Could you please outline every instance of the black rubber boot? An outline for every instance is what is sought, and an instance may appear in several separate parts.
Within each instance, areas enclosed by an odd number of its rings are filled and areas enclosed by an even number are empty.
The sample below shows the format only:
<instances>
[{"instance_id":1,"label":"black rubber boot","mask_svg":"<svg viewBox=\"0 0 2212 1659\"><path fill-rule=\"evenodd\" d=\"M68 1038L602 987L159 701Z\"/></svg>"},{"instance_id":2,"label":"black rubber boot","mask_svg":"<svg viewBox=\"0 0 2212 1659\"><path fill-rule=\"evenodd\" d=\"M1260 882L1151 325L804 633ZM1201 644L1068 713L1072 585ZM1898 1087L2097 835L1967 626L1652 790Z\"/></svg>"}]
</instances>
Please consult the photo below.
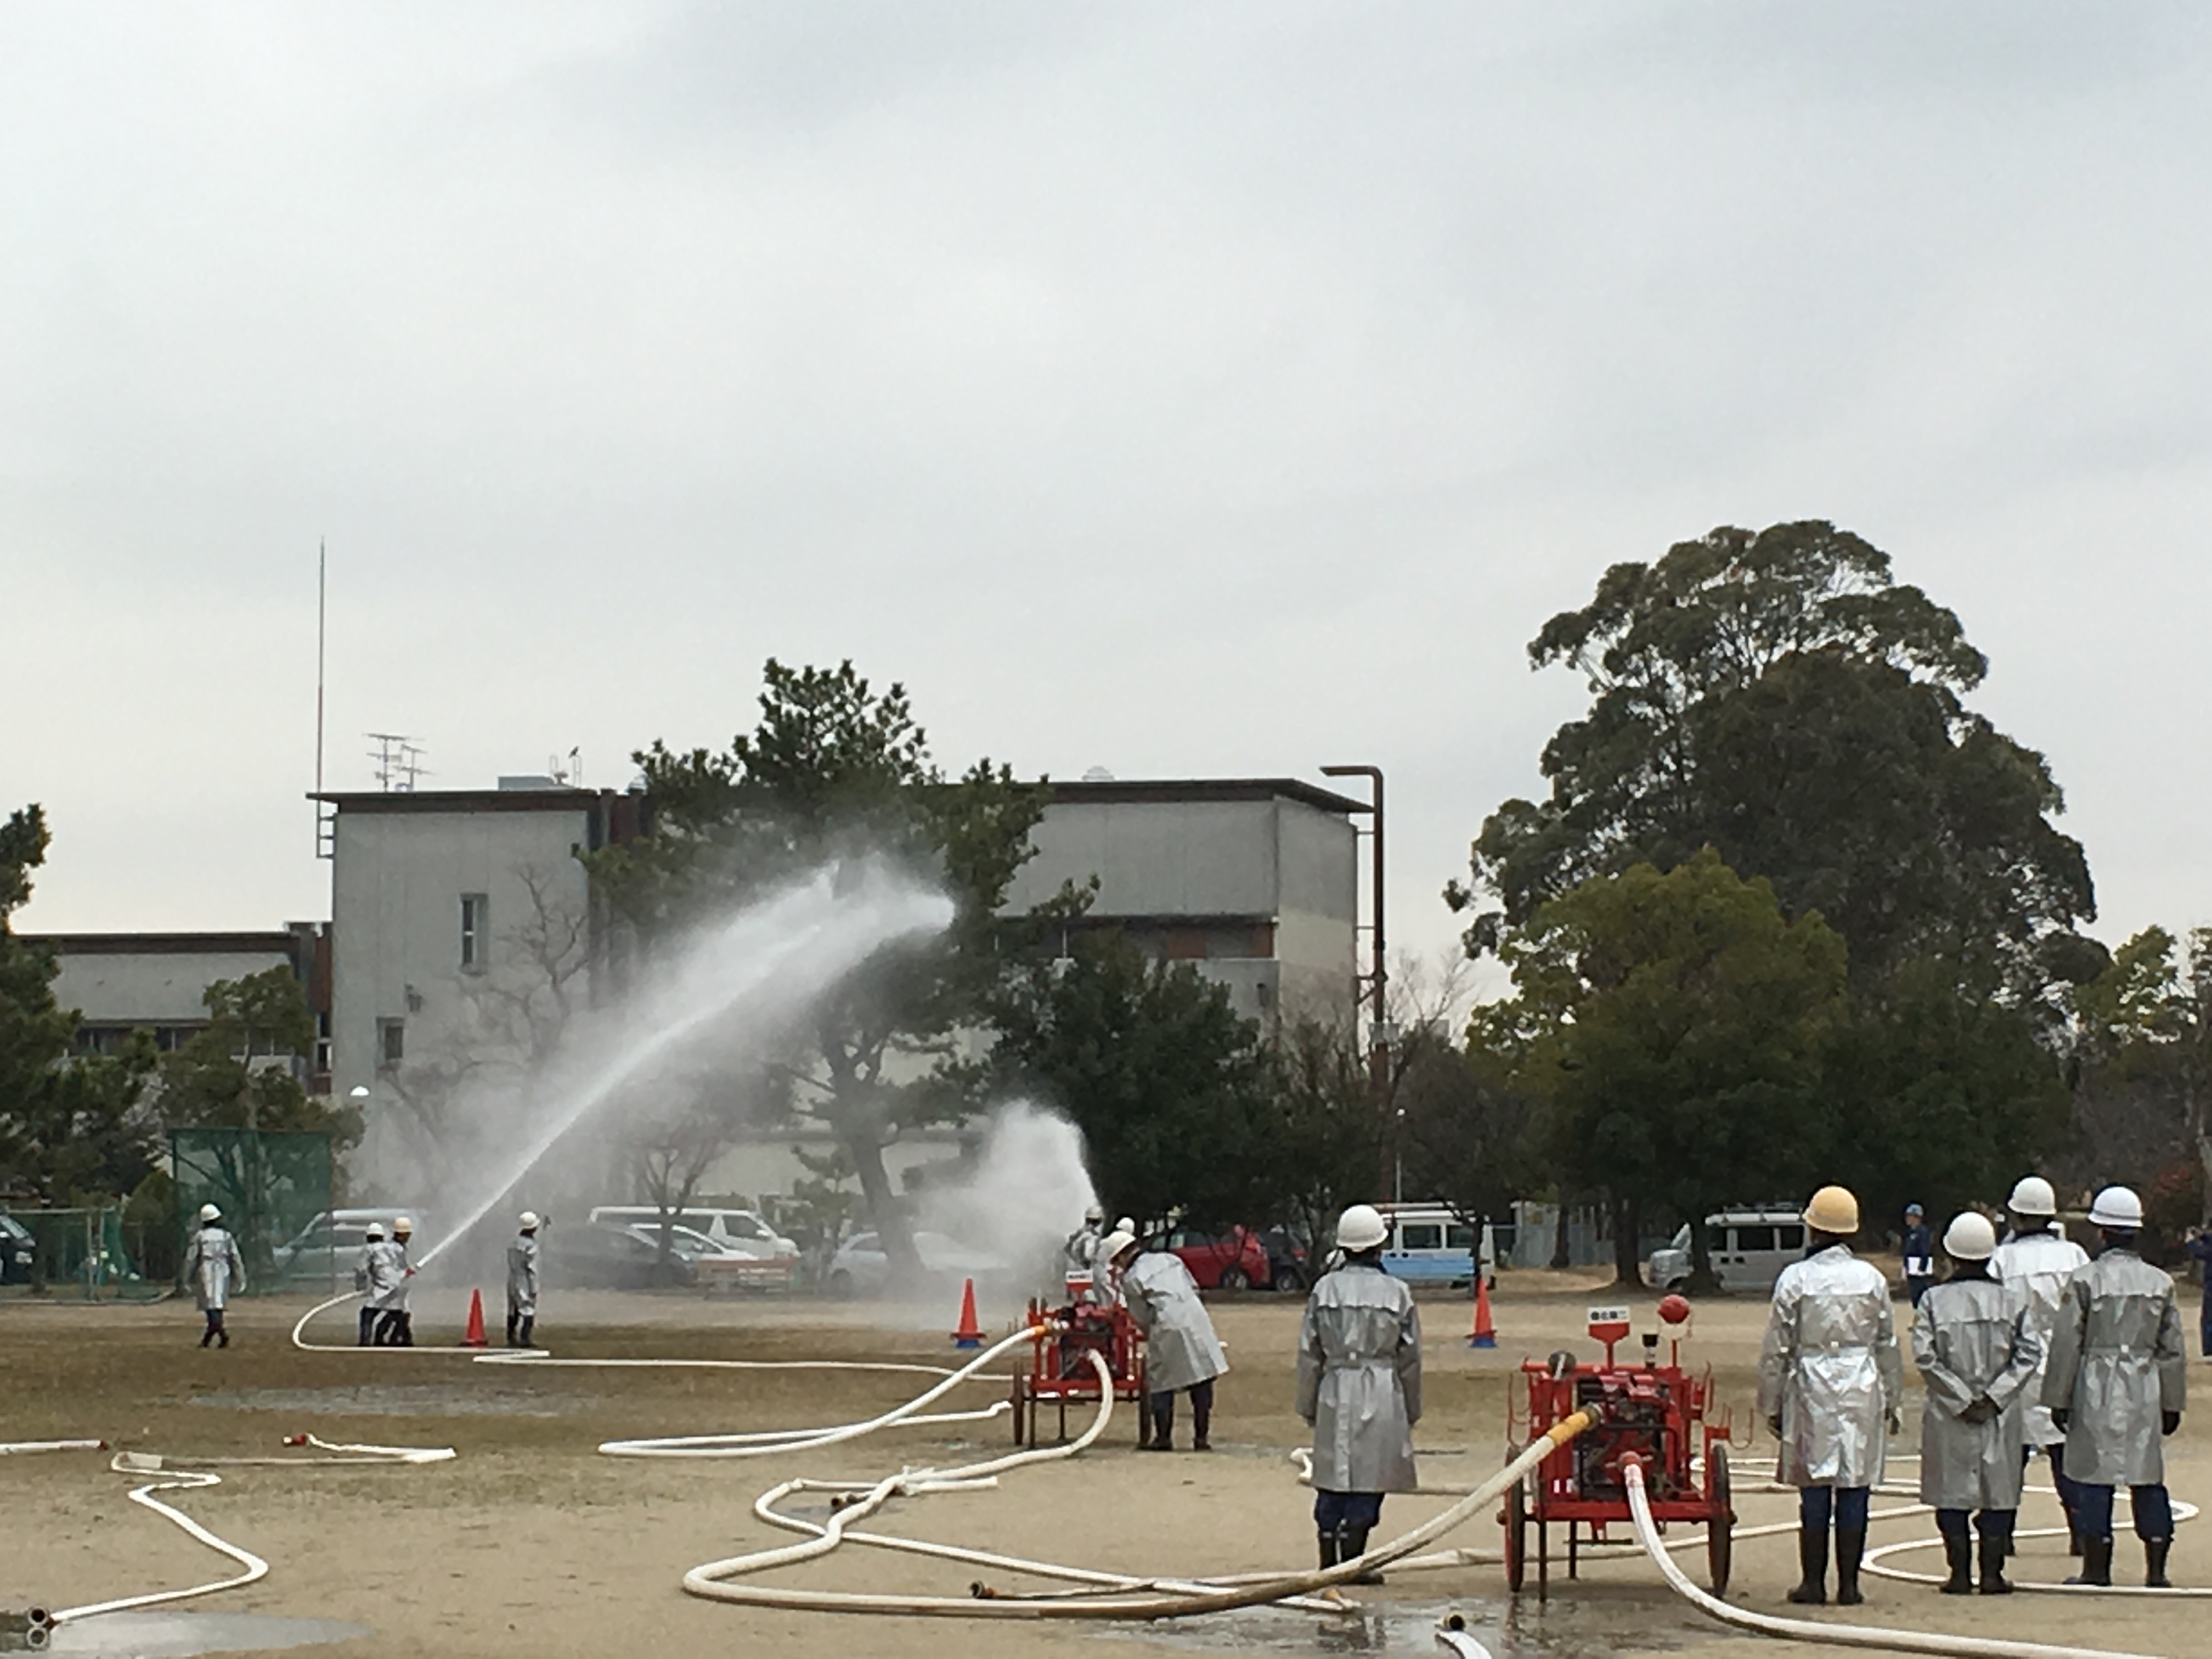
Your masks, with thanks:
<instances>
[{"instance_id":1,"label":"black rubber boot","mask_svg":"<svg viewBox=\"0 0 2212 1659\"><path fill-rule=\"evenodd\" d=\"M1806 1606L1826 1605L1826 1581L1828 1555L1828 1530L1825 1528L1817 1529L1801 1524L1800 1539L1801 1566L1801 1584L1788 1593L1788 1600L1794 1604Z\"/></svg>"},{"instance_id":2,"label":"black rubber boot","mask_svg":"<svg viewBox=\"0 0 2212 1659\"><path fill-rule=\"evenodd\" d=\"M2011 1553L2012 1534L2008 1529L2001 1534L1984 1534L1979 1541L1980 1594L1986 1595L2008 1595L2013 1593L2013 1586L2003 1577L2003 1567L2007 1556Z\"/></svg>"},{"instance_id":3,"label":"black rubber boot","mask_svg":"<svg viewBox=\"0 0 2212 1659\"><path fill-rule=\"evenodd\" d=\"M204 1333L198 1346L203 1349L208 1348L213 1341L216 1334L213 1328L210 1328Z\"/></svg>"},{"instance_id":4,"label":"black rubber boot","mask_svg":"<svg viewBox=\"0 0 2212 1659\"><path fill-rule=\"evenodd\" d=\"M1194 1433L1193 1449L1200 1452L1210 1451L1209 1434L1211 1413L1211 1400L1202 1404L1194 1395L1192 1401Z\"/></svg>"},{"instance_id":5,"label":"black rubber boot","mask_svg":"<svg viewBox=\"0 0 2212 1659\"><path fill-rule=\"evenodd\" d=\"M1957 1595L1972 1595L1975 1588L1972 1574L1973 1551L1972 1540L1964 1535L1953 1535L1946 1534L1942 1540L1950 1577L1940 1588L1940 1593Z\"/></svg>"},{"instance_id":6,"label":"black rubber boot","mask_svg":"<svg viewBox=\"0 0 2212 1659\"><path fill-rule=\"evenodd\" d=\"M372 1346L375 1313L375 1310L364 1307L359 1313L358 1346Z\"/></svg>"},{"instance_id":7,"label":"black rubber boot","mask_svg":"<svg viewBox=\"0 0 2212 1659\"><path fill-rule=\"evenodd\" d=\"M216 1345L219 1349L227 1349L230 1344L230 1339L226 1329L219 1324L216 1329Z\"/></svg>"},{"instance_id":8,"label":"black rubber boot","mask_svg":"<svg viewBox=\"0 0 2212 1659\"><path fill-rule=\"evenodd\" d=\"M1864 1528L1847 1530L1839 1527L1836 1530L1837 1604L1842 1606L1859 1606L1864 1600L1859 1586L1860 1565L1867 1535Z\"/></svg>"},{"instance_id":9,"label":"black rubber boot","mask_svg":"<svg viewBox=\"0 0 2212 1659\"><path fill-rule=\"evenodd\" d=\"M1342 1530L1340 1544L1342 1561L1355 1560L1367 1551L1370 1528L1347 1526ZM1370 1569L1357 1575L1351 1582L1362 1585L1380 1585L1384 1582L1383 1576L1378 1571Z\"/></svg>"},{"instance_id":10,"label":"black rubber boot","mask_svg":"<svg viewBox=\"0 0 2212 1659\"><path fill-rule=\"evenodd\" d=\"M1319 1529L1317 1535L1319 1552L1319 1565L1323 1571L1336 1566L1341 1560L1340 1541L1338 1533Z\"/></svg>"},{"instance_id":11,"label":"black rubber boot","mask_svg":"<svg viewBox=\"0 0 2212 1659\"><path fill-rule=\"evenodd\" d=\"M534 1316L522 1317L520 1323L520 1346L526 1349L534 1347Z\"/></svg>"},{"instance_id":12,"label":"black rubber boot","mask_svg":"<svg viewBox=\"0 0 2212 1659\"><path fill-rule=\"evenodd\" d=\"M2146 1562L2146 1588L2164 1589L2172 1588L2167 1572L2167 1560L2172 1540L2169 1537L2163 1539L2147 1539L2143 1540Z\"/></svg>"},{"instance_id":13,"label":"black rubber boot","mask_svg":"<svg viewBox=\"0 0 2212 1659\"><path fill-rule=\"evenodd\" d=\"M2113 1539L2083 1538L2082 1542L2082 1567L2079 1573L2069 1576L2065 1581L2068 1584L2110 1587L2112 1582L2111 1571L2113 1551Z\"/></svg>"}]
</instances>

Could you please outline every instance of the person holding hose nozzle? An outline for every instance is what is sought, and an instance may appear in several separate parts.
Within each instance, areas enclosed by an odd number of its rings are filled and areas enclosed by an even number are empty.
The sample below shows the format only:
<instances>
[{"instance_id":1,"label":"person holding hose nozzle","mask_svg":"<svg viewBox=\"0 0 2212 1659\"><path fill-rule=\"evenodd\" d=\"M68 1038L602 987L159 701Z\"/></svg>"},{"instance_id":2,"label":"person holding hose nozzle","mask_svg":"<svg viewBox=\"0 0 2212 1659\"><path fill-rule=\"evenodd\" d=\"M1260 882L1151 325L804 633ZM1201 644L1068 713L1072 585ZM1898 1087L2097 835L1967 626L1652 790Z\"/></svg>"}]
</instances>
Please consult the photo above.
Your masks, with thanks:
<instances>
[{"instance_id":1,"label":"person holding hose nozzle","mask_svg":"<svg viewBox=\"0 0 2212 1659\"><path fill-rule=\"evenodd\" d=\"M1176 1393L1187 1390L1191 1396L1194 1451L1210 1451L1209 1431L1215 1379L1228 1370L1225 1357L1188 1268L1177 1256L1162 1250L1139 1254L1139 1242L1127 1232L1117 1231L1107 1239L1103 1254L1121 1273L1121 1297L1132 1318L1147 1338L1146 1379L1152 1431L1139 1449L1163 1452L1171 1451Z\"/></svg>"},{"instance_id":2,"label":"person holding hose nozzle","mask_svg":"<svg viewBox=\"0 0 2212 1659\"><path fill-rule=\"evenodd\" d=\"M2083 1570L2067 1583L2109 1587L2114 1542L2112 1518L2115 1486L2130 1485L2135 1528L2145 1548L2147 1588L2170 1588L2166 1570L2174 1525L2164 1474L2161 1437L2178 1431L2185 1402L2186 1358L2172 1279L2136 1254L2143 1208L2133 1190L2115 1185L2097 1194L2088 1219L2100 1230L2105 1249L2069 1280L2055 1322L2041 1398L2066 1435L2065 1467L2075 1486L2077 1523L2082 1538Z\"/></svg>"},{"instance_id":3,"label":"person holding hose nozzle","mask_svg":"<svg viewBox=\"0 0 2212 1659\"><path fill-rule=\"evenodd\" d=\"M1985 1217L1968 1211L1954 1218L1943 1237L1943 1249L1954 1265L1948 1280L1929 1288L1918 1301L1912 1334L1913 1355L1928 1392L1922 1423L1919 1501L1934 1508L1950 1572L1942 1593L1960 1595L1974 1592L1974 1547L1969 1534L1969 1512L1978 1511L1980 1593L2010 1594L2002 1570L2023 1486L2023 1393L2038 1375L2044 1351L2024 1302L1990 1276L1989 1262L1996 1248L1995 1227Z\"/></svg>"},{"instance_id":4,"label":"person holding hose nozzle","mask_svg":"<svg viewBox=\"0 0 2212 1659\"><path fill-rule=\"evenodd\" d=\"M2047 1370L2051 1333L2065 1287L2075 1271L2087 1263L2087 1254L2057 1230L2055 1194L2049 1182L2032 1174L2017 1182L2008 1200L2012 1233L1991 1257L1991 1270L2022 1306L2045 1358L2025 1396L2022 1463L2039 1448L2050 1462L2053 1485L2068 1522L2070 1554L2078 1557L2083 1553L2076 1511L2076 1489L2065 1468L2064 1434L2041 1402L2041 1388Z\"/></svg>"},{"instance_id":5,"label":"person holding hose nozzle","mask_svg":"<svg viewBox=\"0 0 2212 1659\"><path fill-rule=\"evenodd\" d=\"M221 1212L214 1203L203 1204L198 1212L200 1229L191 1240L184 1266L185 1276L193 1287L197 1305L204 1313L206 1327L199 1345L204 1349L211 1343L226 1349L230 1343L223 1321L230 1292L245 1290L246 1278L242 1257L234 1237L221 1225Z\"/></svg>"},{"instance_id":6,"label":"person holding hose nozzle","mask_svg":"<svg viewBox=\"0 0 2212 1659\"><path fill-rule=\"evenodd\" d=\"M1316 1283L1306 1305L1301 1332L1296 1402L1297 1413L1314 1430L1312 1473L1320 1564L1324 1569L1364 1556L1387 1492L1414 1491L1418 1480L1410 1431L1422 1413L1419 1319L1410 1289L1382 1271L1380 1255L1389 1229L1375 1207L1355 1204L1342 1213L1335 1234L1344 1262ZM1370 1571L1357 1582L1379 1584L1382 1575Z\"/></svg>"},{"instance_id":7,"label":"person holding hose nozzle","mask_svg":"<svg viewBox=\"0 0 2212 1659\"><path fill-rule=\"evenodd\" d=\"M412 1232L412 1222L403 1215L393 1221L391 1238L383 1248L384 1276L377 1304L381 1315L374 1340L376 1346L414 1346L410 1305L408 1281L416 1272L408 1262L407 1252Z\"/></svg>"},{"instance_id":8,"label":"person holding hose nozzle","mask_svg":"<svg viewBox=\"0 0 2212 1659\"><path fill-rule=\"evenodd\" d=\"M524 1211L519 1218L519 1236L507 1247L507 1290L506 1344L510 1348L530 1348L532 1343L538 1287L539 1244L536 1235L541 1220L534 1212Z\"/></svg>"},{"instance_id":9,"label":"person holding hose nozzle","mask_svg":"<svg viewBox=\"0 0 2212 1659\"><path fill-rule=\"evenodd\" d=\"M1811 1235L1806 1258L1784 1267L1776 1284L1759 1364L1759 1411L1781 1444L1777 1479L1801 1489L1801 1583L1787 1597L1798 1605L1824 1605L1831 1523L1834 1532L1838 1603L1855 1606L1864 1601L1858 1582L1867 1531L1870 1489L1881 1481L1886 1454L1885 1431L1899 1428L1902 1368L1887 1281L1880 1270L1854 1256L1848 1245L1860 1226L1857 1200L1847 1188L1831 1185L1816 1193L1802 1216Z\"/></svg>"}]
</instances>

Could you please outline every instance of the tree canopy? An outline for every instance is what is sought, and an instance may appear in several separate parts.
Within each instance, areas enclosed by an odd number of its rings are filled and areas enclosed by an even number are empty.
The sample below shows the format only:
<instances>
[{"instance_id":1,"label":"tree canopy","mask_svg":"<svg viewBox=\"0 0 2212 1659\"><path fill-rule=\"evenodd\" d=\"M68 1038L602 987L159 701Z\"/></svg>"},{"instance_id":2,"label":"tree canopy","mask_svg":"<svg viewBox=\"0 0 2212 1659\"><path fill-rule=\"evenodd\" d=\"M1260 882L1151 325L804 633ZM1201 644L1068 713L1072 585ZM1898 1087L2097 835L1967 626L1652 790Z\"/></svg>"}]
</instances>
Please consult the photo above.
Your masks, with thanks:
<instances>
[{"instance_id":1,"label":"tree canopy","mask_svg":"<svg viewBox=\"0 0 2212 1659\"><path fill-rule=\"evenodd\" d=\"M1818 910L1849 943L1855 977L1878 981L1918 957L1939 954L1958 963L1962 983L2022 1000L2098 971L2102 951L2074 931L2095 911L2083 849L2051 823L2063 800L2043 757L2000 732L1961 702L1987 672L1954 615L1914 586L1894 583L1887 554L1826 521L1799 521L1753 532L1726 526L1674 547L1656 563L1623 562L1607 570L1588 606L1553 617L1528 647L1533 667L1565 665L1585 674L1593 700L1586 714L1559 727L1541 754L1547 798L1502 803L1474 842L1471 882L1447 889L1448 902L1473 915L1469 950L1488 951L1547 902L1591 878L1647 861L1665 871L1711 846L1731 868L1770 880L1788 915Z\"/></svg>"},{"instance_id":2,"label":"tree canopy","mask_svg":"<svg viewBox=\"0 0 2212 1659\"><path fill-rule=\"evenodd\" d=\"M672 749L659 739L634 757L644 771L653 823L642 839L586 855L596 890L647 947L830 861L862 853L893 859L939 883L957 908L955 923L940 939L873 962L815 1008L807 1034L811 1054L794 1077L793 1109L818 1118L842 1143L888 1251L909 1268L915 1261L908 1224L893 1195L882 1154L902 1127L956 1112L957 1102L925 1074L950 1059L956 1032L971 1020L1027 936L1023 921L998 915L1047 800L1044 788L1017 782L1009 769L981 758L954 777L938 767L902 685L878 690L847 660L834 671L768 661L757 725L721 750Z\"/></svg>"},{"instance_id":3,"label":"tree canopy","mask_svg":"<svg viewBox=\"0 0 2212 1659\"><path fill-rule=\"evenodd\" d=\"M1470 1046L1500 1060L1517 1086L1546 1103L1548 1150L1570 1185L1607 1193L1615 1206L1616 1267L1624 1283L1638 1282L1636 1217L1656 1208L1699 1223L1711 1206L1808 1178L1825 1141L1820 1091L1828 1043L1847 1012L1844 942L1815 914L1787 920L1767 882L1742 880L1708 848L1664 873L1648 862L1589 880L1545 904L1500 943L1516 989L1512 998L1478 1008L1470 1024Z\"/></svg>"}]
</instances>

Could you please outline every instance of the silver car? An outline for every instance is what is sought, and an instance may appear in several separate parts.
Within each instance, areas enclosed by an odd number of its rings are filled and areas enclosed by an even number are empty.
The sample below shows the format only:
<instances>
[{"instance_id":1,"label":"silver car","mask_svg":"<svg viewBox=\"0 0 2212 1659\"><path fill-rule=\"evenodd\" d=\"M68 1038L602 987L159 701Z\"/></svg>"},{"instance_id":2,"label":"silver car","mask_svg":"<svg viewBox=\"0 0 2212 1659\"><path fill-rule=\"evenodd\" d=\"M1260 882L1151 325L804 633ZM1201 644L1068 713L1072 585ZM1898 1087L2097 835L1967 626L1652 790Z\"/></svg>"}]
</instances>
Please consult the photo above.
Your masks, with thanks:
<instances>
[{"instance_id":1,"label":"silver car","mask_svg":"<svg viewBox=\"0 0 2212 1659\"><path fill-rule=\"evenodd\" d=\"M1723 1291L1767 1293L1786 1266L1802 1257L1808 1239L1800 1211L1784 1205L1726 1209L1706 1217L1705 1224L1712 1267ZM1668 1245L1654 1251L1646 1266L1646 1282L1655 1289L1677 1292L1687 1288L1692 1264L1690 1228L1685 1223Z\"/></svg>"}]
</instances>

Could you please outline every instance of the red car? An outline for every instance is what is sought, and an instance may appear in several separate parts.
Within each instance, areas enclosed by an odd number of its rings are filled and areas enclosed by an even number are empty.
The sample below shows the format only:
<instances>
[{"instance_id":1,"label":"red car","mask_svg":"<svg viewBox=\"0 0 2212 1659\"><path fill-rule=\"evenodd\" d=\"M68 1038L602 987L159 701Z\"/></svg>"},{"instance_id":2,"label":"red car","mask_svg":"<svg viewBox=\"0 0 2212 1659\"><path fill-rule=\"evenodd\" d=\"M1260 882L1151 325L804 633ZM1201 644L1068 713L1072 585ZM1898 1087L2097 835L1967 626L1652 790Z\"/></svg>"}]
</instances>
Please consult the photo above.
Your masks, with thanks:
<instances>
[{"instance_id":1,"label":"red car","mask_svg":"<svg viewBox=\"0 0 2212 1659\"><path fill-rule=\"evenodd\" d=\"M1147 1249L1168 1250L1182 1260L1200 1289L1240 1290L1273 1287L1273 1272L1267 1252L1256 1233L1241 1226L1219 1235L1181 1227L1147 1240Z\"/></svg>"}]
</instances>

